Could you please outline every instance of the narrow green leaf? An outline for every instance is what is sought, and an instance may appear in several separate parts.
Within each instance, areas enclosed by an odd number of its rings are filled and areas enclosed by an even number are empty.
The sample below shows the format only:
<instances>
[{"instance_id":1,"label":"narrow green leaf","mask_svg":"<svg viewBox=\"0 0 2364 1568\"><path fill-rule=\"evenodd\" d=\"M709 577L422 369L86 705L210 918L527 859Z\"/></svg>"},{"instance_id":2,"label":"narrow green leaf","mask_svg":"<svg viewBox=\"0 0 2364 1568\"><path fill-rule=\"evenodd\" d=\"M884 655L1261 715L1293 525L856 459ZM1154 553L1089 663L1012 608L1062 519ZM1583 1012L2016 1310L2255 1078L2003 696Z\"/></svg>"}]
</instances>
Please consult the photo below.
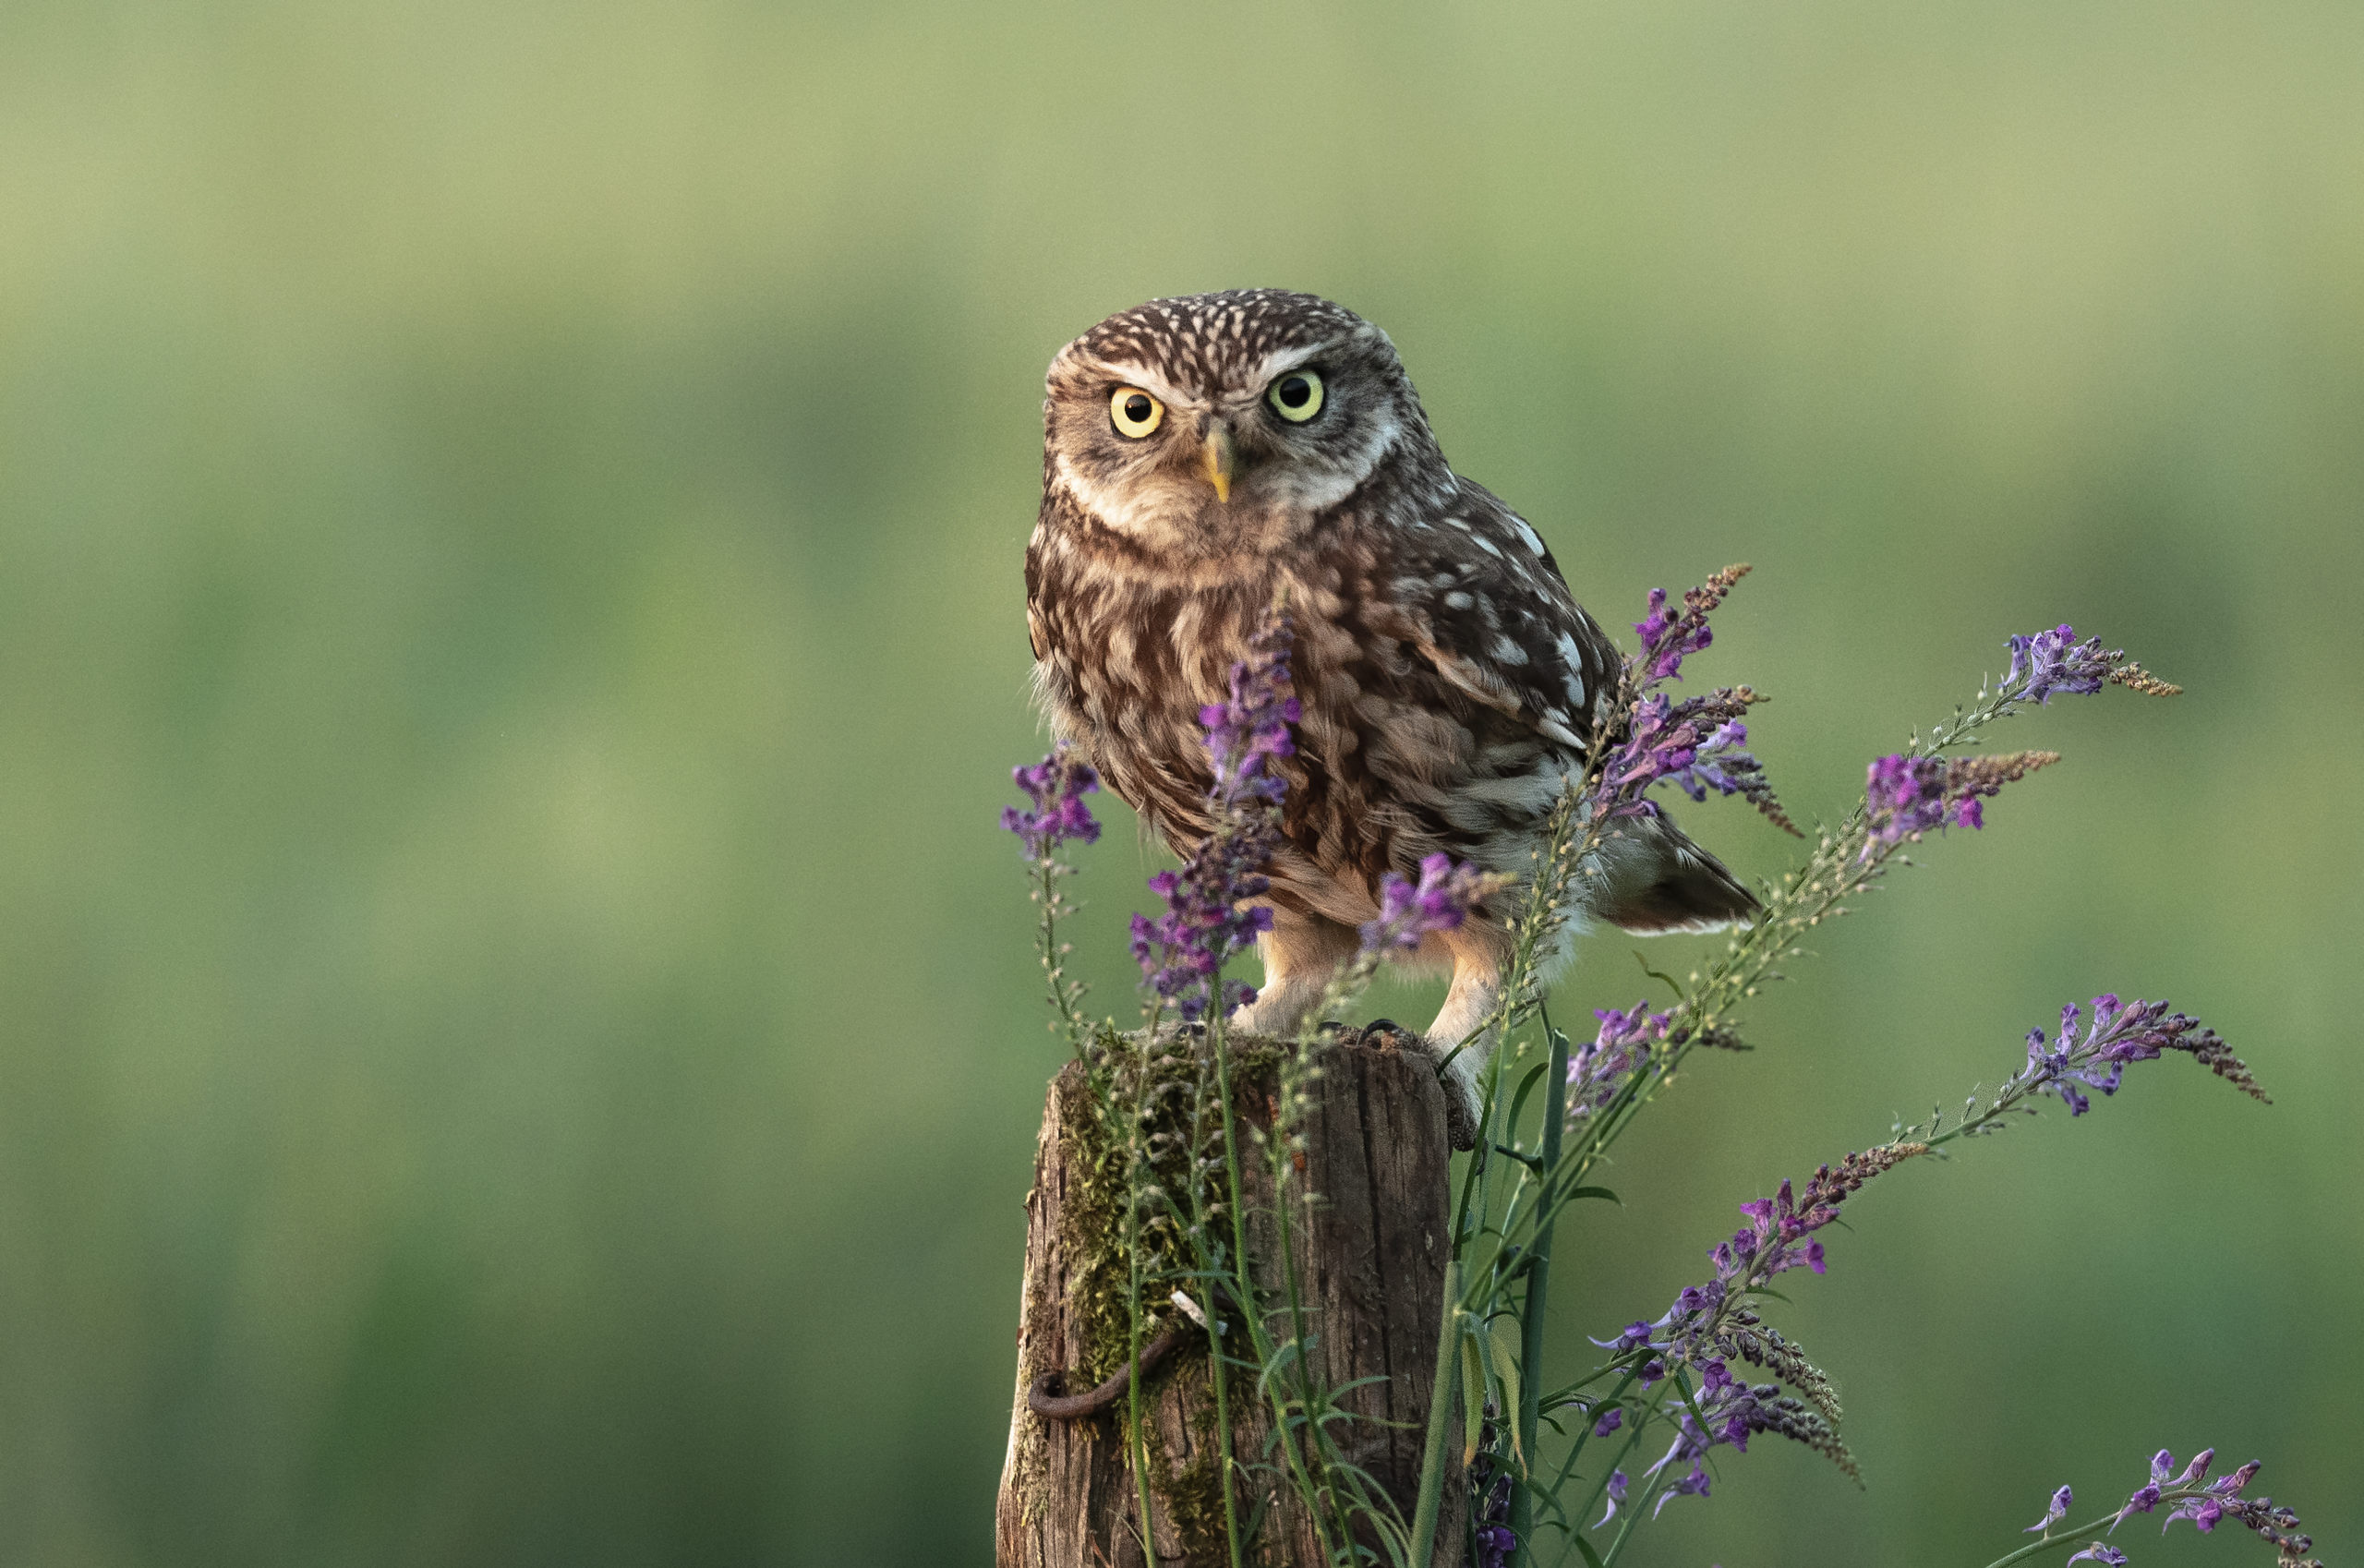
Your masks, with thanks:
<instances>
[{"instance_id":1,"label":"narrow green leaf","mask_svg":"<svg viewBox=\"0 0 2364 1568\"><path fill-rule=\"evenodd\" d=\"M1515 1130L1527 1098L1547 1068L1548 1063L1538 1063L1525 1074L1514 1093L1510 1113L1504 1126Z\"/></svg>"},{"instance_id":2,"label":"narrow green leaf","mask_svg":"<svg viewBox=\"0 0 2364 1568\"><path fill-rule=\"evenodd\" d=\"M1514 1318L1506 1315L1493 1320L1489 1328L1489 1344L1496 1374L1504 1393L1503 1405L1522 1477L1527 1468L1519 1429L1521 1340L1520 1326Z\"/></svg>"},{"instance_id":3,"label":"narrow green leaf","mask_svg":"<svg viewBox=\"0 0 2364 1568\"><path fill-rule=\"evenodd\" d=\"M1574 1188L1567 1194L1571 1200L1597 1199L1610 1201L1622 1206L1622 1200L1612 1189L1597 1186L1586 1186Z\"/></svg>"},{"instance_id":4,"label":"narrow green leaf","mask_svg":"<svg viewBox=\"0 0 2364 1568\"><path fill-rule=\"evenodd\" d=\"M1465 1467L1474 1460L1480 1441L1487 1382L1477 1338L1465 1325L1461 1345L1464 1386L1462 1393L1465 1410L1465 1450L1463 1461Z\"/></svg>"}]
</instances>

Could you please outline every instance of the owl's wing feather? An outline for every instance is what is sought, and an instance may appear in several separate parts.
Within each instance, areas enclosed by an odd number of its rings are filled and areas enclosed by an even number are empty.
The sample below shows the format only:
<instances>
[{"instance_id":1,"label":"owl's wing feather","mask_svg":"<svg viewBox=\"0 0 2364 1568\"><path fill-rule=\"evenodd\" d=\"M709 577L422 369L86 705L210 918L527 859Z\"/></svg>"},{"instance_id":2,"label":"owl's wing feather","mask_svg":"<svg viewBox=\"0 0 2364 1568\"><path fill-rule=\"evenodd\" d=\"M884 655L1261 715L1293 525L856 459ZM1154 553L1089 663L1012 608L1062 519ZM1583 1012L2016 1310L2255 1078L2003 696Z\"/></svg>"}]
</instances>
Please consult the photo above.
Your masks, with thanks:
<instances>
[{"instance_id":1,"label":"owl's wing feather","mask_svg":"<svg viewBox=\"0 0 2364 1568\"><path fill-rule=\"evenodd\" d=\"M1583 757L1598 706L1611 696L1622 655L1600 626L1576 603L1548 549L1532 528L1482 486L1462 479L1451 505L1432 522L1407 534L1399 547L1399 603L1420 633L1412 642L1447 684L1480 703L1516 718L1545 739Z\"/></svg>"},{"instance_id":2,"label":"owl's wing feather","mask_svg":"<svg viewBox=\"0 0 2364 1568\"><path fill-rule=\"evenodd\" d=\"M1622 654L1602 628L1577 604L1547 548L1530 525L1481 487L1462 479L1451 505L1423 526L1408 530L1402 556L1403 609L1420 633L1412 642L1446 685L1514 719L1580 764L1586 759L1602 705L1613 699ZM1600 914L1634 934L1715 929L1754 912L1757 902L1720 862L1659 814L1635 825L1629 851L1611 858Z\"/></svg>"}]
</instances>

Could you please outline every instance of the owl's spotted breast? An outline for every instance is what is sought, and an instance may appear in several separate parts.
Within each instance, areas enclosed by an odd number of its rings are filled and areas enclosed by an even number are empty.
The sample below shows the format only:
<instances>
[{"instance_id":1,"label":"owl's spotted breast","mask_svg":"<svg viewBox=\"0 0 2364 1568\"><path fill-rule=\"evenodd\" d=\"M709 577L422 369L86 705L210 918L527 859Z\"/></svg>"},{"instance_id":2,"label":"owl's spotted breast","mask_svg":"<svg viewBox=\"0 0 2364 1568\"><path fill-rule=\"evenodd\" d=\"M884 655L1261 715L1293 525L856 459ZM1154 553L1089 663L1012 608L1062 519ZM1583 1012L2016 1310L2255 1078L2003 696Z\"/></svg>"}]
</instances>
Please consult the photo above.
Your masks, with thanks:
<instances>
[{"instance_id":1,"label":"owl's spotted breast","mask_svg":"<svg viewBox=\"0 0 2364 1568\"><path fill-rule=\"evenodd\" d=\"M1223 696L1230 670L1273 602L1285 603L1297 635L1293 670L1302 712L1297 755L1284 761L1286 860L1273 868L1276 900L1355 923L1369 919L1383 874L1414 874L1421 859L1439 850L1507 871L1518 868L1567 776L1583 764L1584 737L1607 669L1598 631L1578 618L1506 605L1502 591L1520 572L1511 558L1456 550L1457 527L1429 541L1391 527L1347 503L1313 533L1310 549L1285 560L1242 560L1221 583L1141 572L1066 500L1048 507L1027 563L1042 690L1063 731L1086 745L1110 784L1184 853L1206 833L1207 766L1198 712ZM1469 510L1481 515L1500 505L1474 488ZM1538 549L1530 570L1552 570Z\"/></svg>"}]
</instances>

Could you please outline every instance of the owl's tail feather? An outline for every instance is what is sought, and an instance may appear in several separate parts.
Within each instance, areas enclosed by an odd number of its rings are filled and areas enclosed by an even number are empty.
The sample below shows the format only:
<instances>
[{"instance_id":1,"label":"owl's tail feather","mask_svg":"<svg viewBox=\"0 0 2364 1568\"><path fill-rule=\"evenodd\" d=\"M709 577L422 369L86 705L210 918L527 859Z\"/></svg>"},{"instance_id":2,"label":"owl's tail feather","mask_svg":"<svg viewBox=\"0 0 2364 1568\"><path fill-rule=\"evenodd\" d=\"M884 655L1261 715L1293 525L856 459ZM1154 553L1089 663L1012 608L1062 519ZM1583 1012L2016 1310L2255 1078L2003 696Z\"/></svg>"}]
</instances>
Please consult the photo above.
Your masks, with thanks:
<instances>
[{"instance_id":1,"label":"owl's tail feather","mask_svg":"<svg viewBox=\"0 0 2364 1568\"><path fill-rule=\"evenodd\" d=\"M1615 904L1602 911L1603 918L1628 933L1637 935L1709 932L1749 919L1761 908L1757 900L1717 858L1669 826L1666 851L1657 862L1657 876L1624 893Z\"/></svg>"}]
</instances>

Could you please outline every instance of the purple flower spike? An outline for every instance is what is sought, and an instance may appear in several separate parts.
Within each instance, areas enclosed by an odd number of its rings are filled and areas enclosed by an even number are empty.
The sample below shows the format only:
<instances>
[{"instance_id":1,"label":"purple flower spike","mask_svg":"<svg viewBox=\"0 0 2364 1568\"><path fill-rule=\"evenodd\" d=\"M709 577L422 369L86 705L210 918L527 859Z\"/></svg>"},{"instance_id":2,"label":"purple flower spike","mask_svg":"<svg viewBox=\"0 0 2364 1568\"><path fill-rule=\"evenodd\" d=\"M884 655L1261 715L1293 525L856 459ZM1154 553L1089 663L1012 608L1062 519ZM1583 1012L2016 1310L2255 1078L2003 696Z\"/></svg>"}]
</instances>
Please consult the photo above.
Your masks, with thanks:
<instances>
[{"instance_id":1,"label":"purple flower spike","mask_svg":"<svg viewBox=\"0 0 2364 1568\"><path fill-rule=\"evenodd\" d=\"M1666 1038L1670 1015L1649 1012L1646 997L1629 1012L1612 1008L1595 1010L1599 1026L1594 1041L1574 1050L1568 1063L1567 1115L1573 1121L1594 1114L1610 1102L1634 1070L1646 1061L1655 1046Z\"/></svg>"},{"instance_id":2,"label":"purple flower spike","mask_svg":"<svg viewBox=\"0 0 2364 1568\"><path fill-rule=\"evenodd\" d=\"M1593 1427L1593 1435L1597 1437L1607 1437L1618 1429L1622 1424L1623 1412L1621 1406L1612 1406L1601 1416Z\"/></svg>"},{"instance_id":3,"label":"purple flower spike","mask_svg":"<svg viewBox=\"0 0 2364 1568\"><path fill-rule=\"evenodd\" d=\"M2115 1568L2123 1568L2129 1560L2124 1552L2104 1542L2096 1541L2067 1559L2067 1562L2088 1560Z\"/></svg>"},{"instance_id":4,"label":"purple flower spike","mask_svg":"<svg viewBox=\"0 0 2364 1568\"><path fill-rule=\"evenodd\" d=\"M1899 754L1888 755L1874 762L1867 770L1866 803L1874 838L1889 844L1944 824L1946 763L1941 758L1913 757Z\"/></svg>"},{"instance_id":5,"label":"purple flower spike","mask_svg":"<svg viewBox=\"0 0 2364 1568\"><path fill-rule=\"evenodd\" d=\"M2036 1533L2048 1532L2050 1526L2063 1519L2072 1500L2071 1488L2064 1484L2051 1496L2045 1515L2022 1533Z\"/></svg>"},{"instance_id":6,"label":"purple flower spike","mask_svg":"<svg viewBox=\"0 0 2364 1568\"><path fill-rule=\"evenodd\" d=\"M1629 669L1644 685L1677 677L1683 658L1710 645L1713 640L1707 618L1749 569L1745 564L1728 567L1711 576L1705 585L1686 591L1680 609L1669 609L1669 597L1663 588L1650 590L1647 615L1634 626L1641 644L1640 652L1629 663Z\"/></svg>"},{"instance_id":7,"label":"purple flower spike","mask_svg":"<svg viewBox=\"0 0 2364 1568\"><path fill-rule=\"evenodd\" d=\"M1285 783L1268 770L1271 759L1295 754L1292 727L1301 719L1301 707L1294 694L1289 663L1292 637L1285 616L1276 612L1250 642L1250 657L1233 666L1227 700L1201 707L1199 720L1205 730L1212 774L1209 801L1219 807L1242 805L1255 800L1277 804L1285 790Z\"/></svg>"},{"instance_id":8,"label":"purple flower spike","mask_svg":"<svg viewBox=\"0 0 2364 1568\"><path fill-rule=\"evenodd\" d=\"M2012 636L2007 641L2012 655L2006 685L2024 684L2020 699L2046 705L2051 694L2091 694L2101 690L2121 655L2103 650L2097 636L2077 644L2072 626L2066 624L2028 636Z\"/></svg>"},{"instance_id":9,"label":"purple flower spike","mask_svg":"<svg viewBox=\"0 0 2364 1568\"><path fill-rule=\"evenodd\" d=\"M1276 610L1249 643L1249 657L1233 667L1226 701L1201 709L1210 754L1209 807L1213 828L1176 871L1160 872L1148 885L1168 906L1160 917L1134 916L1131 948L1150 989L1174 1003L1184 1019L1197 1019L1215 1004L1223 1013L1254 999L1254 988L1227 980L1219 997L1211 995L1213 979L1226 961L1272 927L1271 909L1248 904L1270 887L1262 871L1280 840L1279 805L1287 786L1269 764L1294 752L1289 727L1300 716L1289 668L1291 636L1285 615Z\"/></svg>"},{"instance_id":10,"label":"purple flower spike","mask_svg":"<svg viewBox=\"0 0 2364 1568\"><path fill-rule=\"evenodd\" d=\"M1984 826L1981 801L1997 794L2004 786L2059 759L2057 754L2040 751L1950 759L1896 754L1876 760L1867 769L1865 802L1867 835L1862 858L1868 862L1885 848L1950 825L1976 829Z\"/></svg>"},{"instance_id":11,"label":"purple flower spike","mask_svg":"<svg viewBox=\"0 0 2364 1568\"><path fill-rule=\"evenodd\" d=\"M2010 636L2007 641L2012 658L2003 686L2017 700L2047 704L2052 694L2093 694L2110 682L2153 695L2177 695L2181 689L2154 678L2118 650L2104 649L2097 636L2078 643L2072 626L2065 624L2027 636Z\"/></svg>"},{"instance_id":12,"label":"purple flower spike","mask_svg":"<svg viewBox=\"0 0 2364 1568\"><path fill-rule=\"evenodd\" d=\"M2132 1513L2150 1513L2164 1500L2175 1503L2163 1524L2163 1531L2178 1520L2189 1520L2200 1533L2211 1533L2218 1523L2230 1518L2280 1549L2282 1562L2298 1565L2312 1547L2310 1538L2298 1532L2299 1517L2290 1509L2274 1505L2270 1498L2249 1499L2241 1495L2261 1467L2253 1461L2212 1482L2204 1480L2214 1456L2213 1450L2202 1450L2179 1474L2169 1477L2175 1464L2171 1452L2162 1449L2153 1458L2148 1481L2131 1495L2111 1524L2112 1530ZM2095 1557L2096 1562L2124 1562L2123 1557Z\"/></svg>"},{"instance_id":13,"label":"purple flower spike","mask_svg":"<svg viewBox=\"0 0 2364 1568\"><path fill-rule=\"evenodd\" d=\"M1033 809L1004 808L1001 826L1020 838L1028 861L1041 863L1064 841L1095 842L1102 829L1080 798L1101 788L1096 771L1067 742L1061 741L1040 764L1013 769L1013 779L1031 802Z\"/></svg>"},{"instance_id":14,"label":"purple flower spike","mask_svg":"<svg viewBox=\"0 0 2364 1568\"><path fill-rule=\"evenodd\" d=\"M1427 935L1458 928L1483 899L1508 884L1512 878L1482 871L1469 863L1457 863L1441 851L1423 860L1417 885L1391 874L1382 879L1381 916L1360 928L1362 948L1368 952L1417 948Z\"/></svg>"},{"instance_id":15,"label":"purple flower spike","mask_svg":"<svg viewBox=\"0 0 2364 1568\"><path fill-rule=\"evenodd\" d=\"M1748 729L1738 718L1759 697L1747 689L1734 687L1676 702L1662 694L1646 695L1633 706L1623 737L1604 766L1598 808L1612 816L1655 816L1658 810L1646 792L1660 782L1672 784L1696 801L1704 801L1710 790L1724 795L1740 795L1785 831L1798 832L1779 805L1759 760L1743 749Z\"/></svg>"},{"instance_id":16,"label":"purple flower spike","mask_svg":"<svg viewBox=\"0 0 2364 1568\"><path fill-rule=\"evenodd\" d=\"M2002 1094L2010 1098L2030 1092L2057 1094L2076 1117L2090 1108L2091 1101L2081 1090L2090 1089L2108 1097L2118 1090L2127 1063L2156 1059L2169 1050L2185 1053L2249 1095L2264 1102L2268 1098L2242 1062L2215 1032L2187 1015L2170 1012L2166 1002L2121 1001L2115 994L2105 994L2093 999L2091 1020L2080 1033L2081 1010L2074 1003L2063 1007L2058 1040L2048 1041L2042 1028L2032 1029L2027 1038L2028 1064L2003 1087ZM2175 1486L2163 1472L2153 1478L2162 1487Z\"/></svg>"}]
</instances>

